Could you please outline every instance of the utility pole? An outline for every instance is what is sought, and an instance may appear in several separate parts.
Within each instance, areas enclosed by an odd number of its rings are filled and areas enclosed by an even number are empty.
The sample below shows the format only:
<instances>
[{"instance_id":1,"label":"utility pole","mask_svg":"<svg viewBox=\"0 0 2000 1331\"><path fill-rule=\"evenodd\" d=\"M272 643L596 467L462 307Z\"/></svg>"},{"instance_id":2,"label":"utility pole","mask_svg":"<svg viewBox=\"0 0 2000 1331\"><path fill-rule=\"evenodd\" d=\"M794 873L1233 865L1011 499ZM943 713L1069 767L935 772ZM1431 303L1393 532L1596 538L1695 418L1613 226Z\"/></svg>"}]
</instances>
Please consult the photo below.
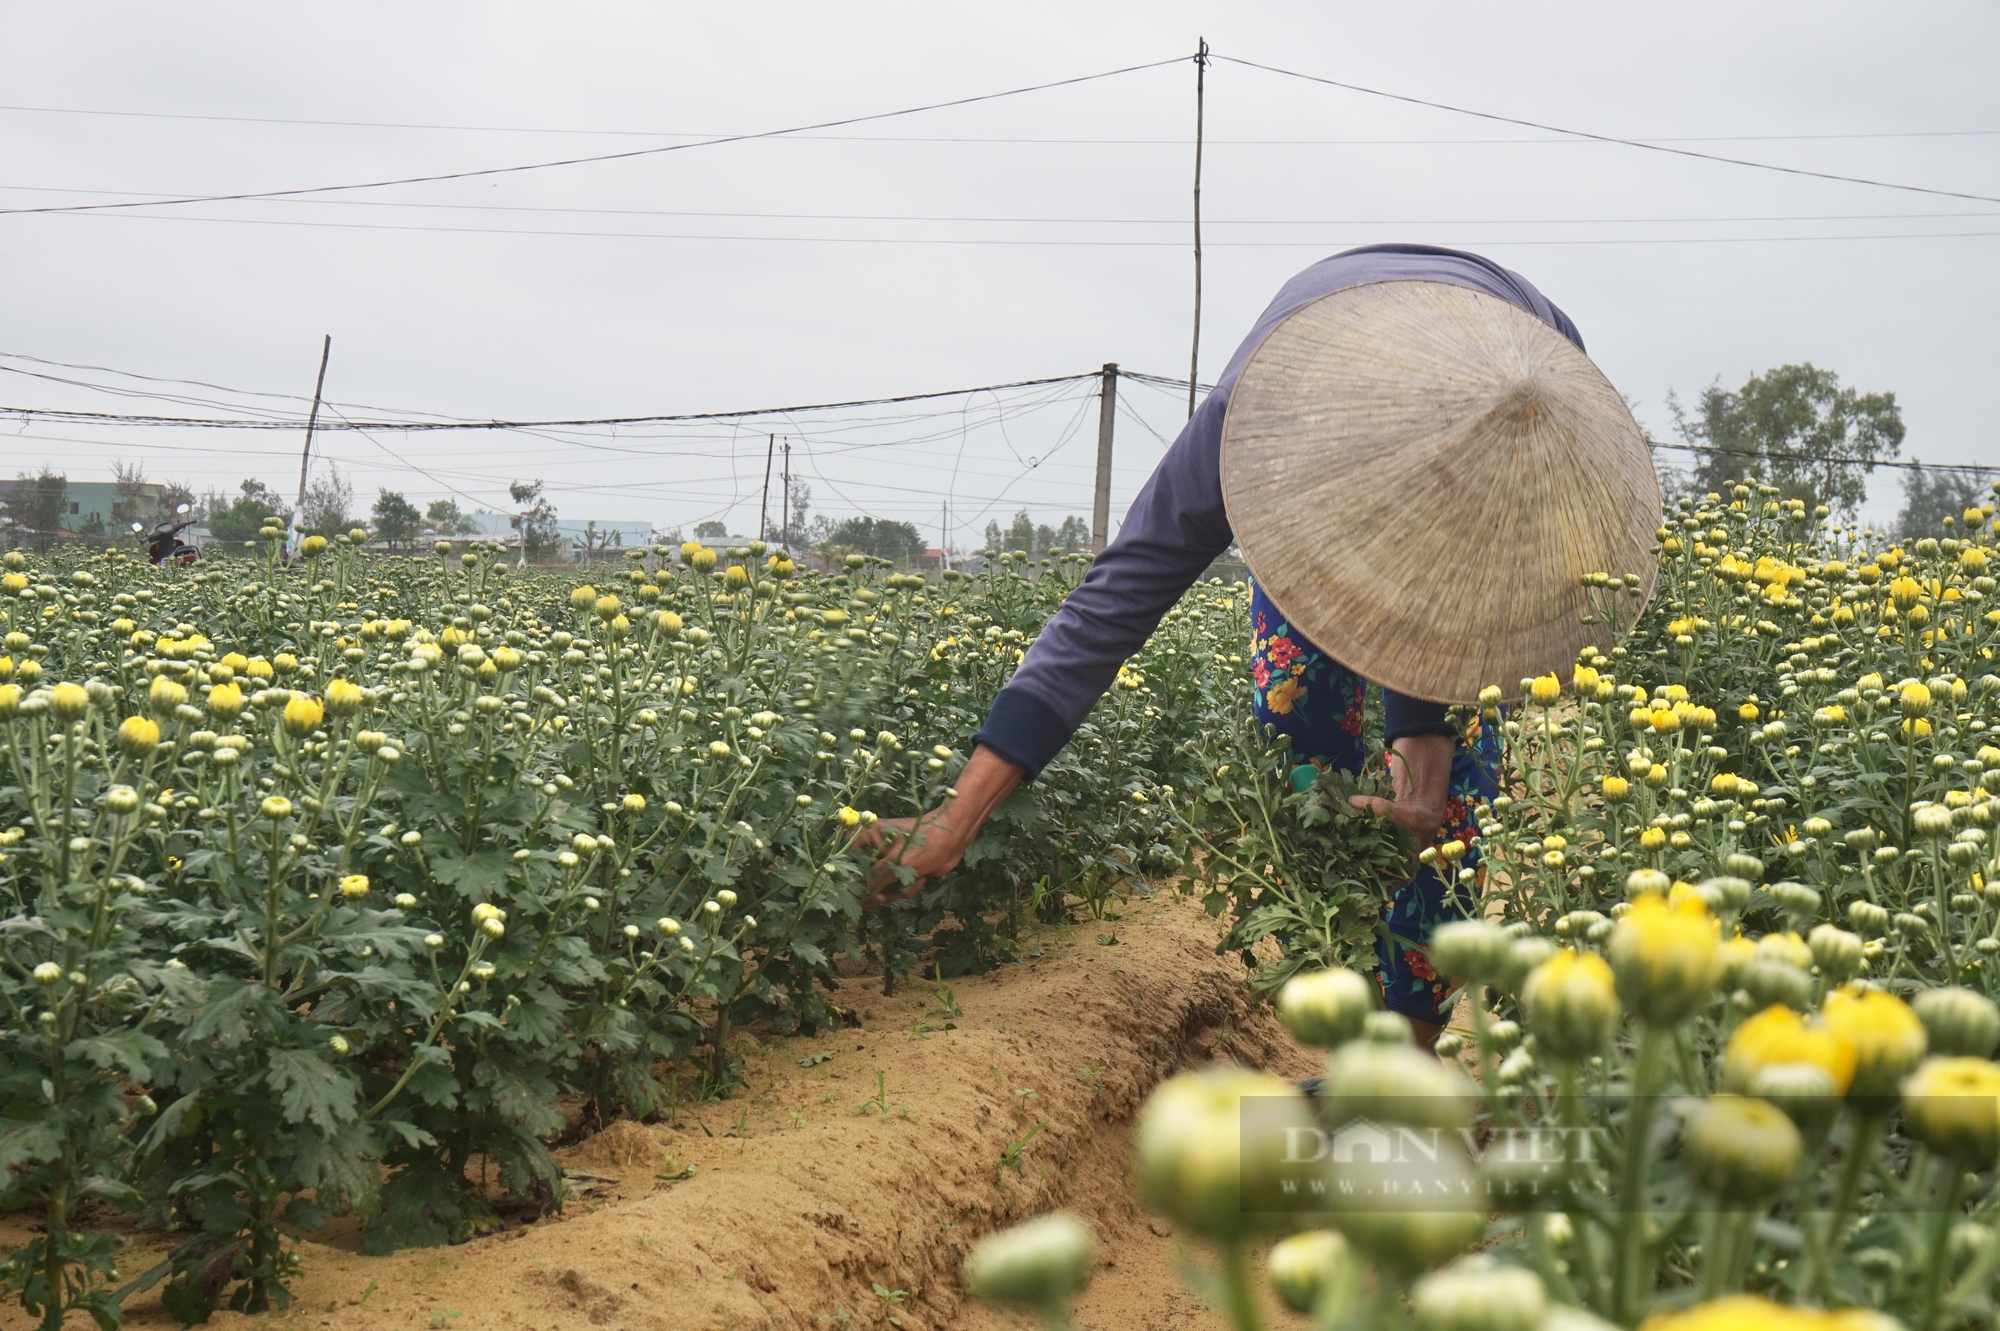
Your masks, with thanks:
<instances>
[{"instance_id":1,"label":"utility pole","mask_svg":"<svg viewBox=\"0 0 2000 1331\"><path fill-rule=\"evenodd\" d=\"M767 444L767 461L760 503L760 521L758 538L761 542L766 538L768 517L768 494L771 475L773 453L775 446L775 433L768 435Z\"/></svg>"},{"instance_id":2,"label":"utility pole","mask_svg":"<svg viewBox=\"0 0 2000 1331\"><path fill-rule=\"evenodd\" d=\"M1205 39L1200 39L1195 60L1197 71L1197 132L1195 146L1193 197L1194 281L1193 330L1189 381L1188 416L1192 418L1196 404L1196 384L1198 378L1202 285L1201 214L1200 210L1202 161L1204 132L1205 76L1209 49Z\"/></svg>"},{"instance_id":3,"label":"utility pole","mask_svg":"<svg viewBox=\"0 0 2000 1331\"><path fill-rule=\"evenodd\" d=\"M330 356L330 334L324 334L323 339L322 359L319 368L305 435L297 497L291 523L292 534L288 542L288 549L294 549L302 538L304 505L310 464L310 449L322 398L324 381Z\"/></svg>"},{"instance_id":4,"label":"utility pole","mask_svg":"<svg viewBox=\"0 0 2000 1331\"><path fill-rule=\"evenodd\" d=\"M792 442L788 439L783 447L783 472L782 476L783 508L783 524L780 543L789 549L791 532L790 523L789 491L791 477L789 463Z\"/></svg>"},{"instance_id":5,"label":"utility pole","mask_svg":"<svg viewBox=\"0 0 2000 1331\"><path fill-rule=\"evenodd\" d=\"M1116 363L1105 363L1102 368L1098 430L1098 446L1091 532L1091 543L1094 551L1102 552L1108 539L1108 527L1115 413L1117 402L1118 367Z\"/></svg>"},{"instance_id":6,"label":"utility pole","mask_svg":"<svg viewBox=\"0 0 2000 1331\"><path fill-rule=\"evenodd\" d=\"M941 505L940 552L940 573L949 568L949 542L950 538L949 507L948 499Z\"/></svg>"}]
</instances>

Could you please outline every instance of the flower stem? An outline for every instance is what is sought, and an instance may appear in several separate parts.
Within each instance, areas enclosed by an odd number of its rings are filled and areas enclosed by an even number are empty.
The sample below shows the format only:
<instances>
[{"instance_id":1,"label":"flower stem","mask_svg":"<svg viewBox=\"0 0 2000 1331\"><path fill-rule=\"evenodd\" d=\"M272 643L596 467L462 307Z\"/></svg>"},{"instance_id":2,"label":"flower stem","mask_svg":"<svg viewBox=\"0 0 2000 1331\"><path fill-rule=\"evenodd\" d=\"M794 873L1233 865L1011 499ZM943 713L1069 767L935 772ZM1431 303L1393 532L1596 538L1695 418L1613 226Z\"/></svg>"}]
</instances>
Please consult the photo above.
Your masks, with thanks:
<instances>
[{"instance_id":1,"label":"flower stem","mask_svg":"<svg viewBox=\"0 0 2000 1331\"><path fill-rule=\"evenodd\" d=\"M1833 1205L1823 1226L1814 1231L1808 1254L1809 1269L1802 1287L1824 1299L1831 1294L1832 1251L1846 1225L1859 1196L1862 1185L1885 1130L1886 1120L1880 1114L1869 1113L1857 1116L1854 1132L1838 1183Z\"/></svg>"},{"instance_id":2,"label":"flower stem","mask_svg":"<svg viewBox=\"0 0 2000 1331\"><path fill-rule=\"evenodd\" d=\"M1650 1269L1645 1259L1649 1244L1645 1199L1649 1143L1668 1032L1654 1025L1640 1024L1616 1203L1621 1209L1613 1319L1627 1325L1636 1323L1646 1292L1642 1287Z\"/></svg>"},{"instance_id":3,"label":"flower stem","mask_svg":"<svg viewBox=\"0 0 2000 1331\"><path fill-rule=\"evenodd\" d=\"M1246 1246L1240 1241L1231 1241L1224 1245L1221 1252L1222 1266L1219 1291L1223 1302L1222 1311L1236 1331L1261 1331L1261 1320L1257 1307Z\"/></svg>"}]
</instances>

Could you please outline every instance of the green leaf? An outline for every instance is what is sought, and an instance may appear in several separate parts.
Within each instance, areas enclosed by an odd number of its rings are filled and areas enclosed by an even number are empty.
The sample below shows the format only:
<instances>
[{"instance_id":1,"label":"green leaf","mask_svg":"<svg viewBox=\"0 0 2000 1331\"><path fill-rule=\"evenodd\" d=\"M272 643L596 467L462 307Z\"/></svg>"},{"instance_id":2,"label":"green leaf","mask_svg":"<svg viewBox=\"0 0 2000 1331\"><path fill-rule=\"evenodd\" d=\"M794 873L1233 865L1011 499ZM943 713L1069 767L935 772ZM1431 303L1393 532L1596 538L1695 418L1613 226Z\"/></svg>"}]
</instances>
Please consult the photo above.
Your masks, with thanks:
<instances>
[{"instance_id":1,"label":"green leaf","mask_svg":"<svg viewBox=\"0 0 2000 1331\"><path fill-rule=\"evenodd\" d=\"M84 1059L98 1069L119 1068L135 1081L144 1082L151 1078L151 1061L165 1058L168 1052L164 1044L149 1034L134 1030L127 1030L73 1040L64 1050L67 1057Z\"/></svg>"},{"instance_id":2,"label":"green leaf","mask_svg":"<svg viewBox=\"0 0 2000 1331\"><path fill-rule=\"evenodd\" d=\"M32 1121L0 1120L0 1175L22 1166L40 1163L54 1158L61 1152L63 1136L57 1111L50 1110Z\"/></svg>"},{"instance_id":3,"label":"green leaf","mask_svg":"<svg viewBox=\"0 0 2000 1331\"><path fill-rule=\"evenodd\" d=\"M355 1117L358 1088L353 1078L334 1067L318 1054L278 1048L268 1052L267 1077L272 1087L279 1092L281 1106L286 1120L293 1123L310 1122L328 1133Z\"/></svg>"}]
</instances>

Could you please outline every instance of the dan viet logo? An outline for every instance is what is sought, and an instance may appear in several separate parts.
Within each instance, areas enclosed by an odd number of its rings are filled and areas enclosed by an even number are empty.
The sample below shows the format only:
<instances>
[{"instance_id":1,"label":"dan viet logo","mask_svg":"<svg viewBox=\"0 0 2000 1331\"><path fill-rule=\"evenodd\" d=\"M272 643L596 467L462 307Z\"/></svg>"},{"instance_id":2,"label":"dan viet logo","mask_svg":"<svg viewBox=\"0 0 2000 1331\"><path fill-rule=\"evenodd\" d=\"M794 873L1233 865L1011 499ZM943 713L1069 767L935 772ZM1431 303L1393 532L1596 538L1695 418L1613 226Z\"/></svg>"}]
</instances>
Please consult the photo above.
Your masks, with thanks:
<instances>
[{"instance_id":1,"label":"dan viet logo","mask_svg":"<svg viewBox=\"0 0 2000 1331\"><path fill-rule=\"evenodd\" d=\"M1256 1123L1256 1114L1245 1112L1243 1150L1267 1160L1279 1208L1307 1210L1331 1207L1380 1205L1389 1207L1460 1202L1527 1204L1574 1194L1578 1166L1590 1164L1599 1154L1594 1128L1547 1125L1498 1130L1491 1127L1427 1127L1359 1115L1332 1127Z\"/></svg>"}]
</instances>

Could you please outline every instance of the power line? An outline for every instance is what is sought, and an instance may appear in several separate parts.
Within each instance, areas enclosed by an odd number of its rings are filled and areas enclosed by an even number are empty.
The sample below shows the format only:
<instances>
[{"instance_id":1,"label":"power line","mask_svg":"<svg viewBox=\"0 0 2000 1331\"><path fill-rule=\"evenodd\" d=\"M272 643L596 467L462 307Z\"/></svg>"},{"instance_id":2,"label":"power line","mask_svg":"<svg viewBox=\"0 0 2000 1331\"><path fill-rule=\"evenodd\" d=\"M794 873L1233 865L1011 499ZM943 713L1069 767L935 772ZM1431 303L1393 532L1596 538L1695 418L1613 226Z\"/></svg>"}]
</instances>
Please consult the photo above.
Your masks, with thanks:
<instances>
[{"instance_id":1,"label":"power line","mask_svg":"<svg viewBox=\"0 0 2000 1331\"><path fill-rule=\"evenodd\" d=\"M542 228L462 227L408 223L381 223L269 218L244 218L132 213L85 215L130 220L461 235L522 236L670 241L1003 247L1114 248L1180 248L1183 242L1165 240L972 237L777 235L638 232ZM1972 231L1746 236L1685 236L1529 239L1511 237L1451 238L1452 245L1478 247L1786 243L1822 241L1874 241L1992 237L2000 231ZM1206 241L1210 248L1278 248L1336 250L1376 239L1359 237L1345 241L1323 240Z\"/></svg>"},{"instance_id":2,"label":"power line","mask_svg":"<svg viewBox=\"0 0 2000 1331\"><path fill-rule=\"evenodd\" d=\"M1782 450L1745 449L1683 443L1678 444L1647 440L1648 447L1655 451L1665 450L1742 458L1858 466L1868 470L1877 467L1914 472L1948 473L1976 476L2000 474L2000 466L1984 466L1976 464L1947 464L1897 460L1868 460Z\"/></svg>"},{"instance_id":3,"label":"power line","mask_svg":"<svg viewBox=\"0 0 2000 1331\"><path fill-rule=\"evenodd\" d=\"M623 208L361 199L283 199L269 201L323 207L607 216L673 217L738 220L880 221L966 224L1186 226L1187 217L1059 217L743 211ZM1866 213L1761 214L1722 216L1577 217L1204 218L1204 225L1240 226L1542 225L1702 224L1829 221L1941 220L2000 216L2000 211L1984 210ZM90 194L161 200L179 197L176 193L124 191L71 187L0 185L0 190L71 194Z\"/></svg>"},{"instance_id":4,"label":"power line","mask_svg":"<svg viewBox=\"0 0 2000 1331\"><path fill-rule=\"evenodd\" d=\"M238 396L260 397L305 402L311 400L303 394L238 388L197 380L153 375L94 364L62 361L21 353L0 351L0 360L18 360L51 367L111 374L144 382L186 385ZM37 376L107 392L175 401L185 400L210 405L232 406L237 404L217 403L211 399L181 398L175 395L153 394L49 376ZM342 402L329 404L363 410L451 419L446 414ZM29 373L5 366L0 367L15 373Z\"/></svg>"},{"instance_id":5,"label":"power line","mask_svg":"<svg viewBox=\"0 0 2000 1331\"><path fill-rule=\"evenodd\" d=\"M1600 142L1690 158L1781 173L1923 194L1987 202L2000 202L2000 197L1914 185L1725 156L1654 142L1618 137L1454 105L1354 84L1225 55L1217 55L1212 58L1255 69L1413 105Z\"/></svg>"},{"instance_id":6,"label":"power line","mask_svg":"<svg viewBox=\"0 0 2000 1331\"><path fill-rule=\"evenodd\" d=\"M1778 460L1880 467L1906 471L1958 473L1975 475L2000 474L2000 466L1985 466L1970 464L1923 463L1919 461L1881 460L1866 462L1824 454L1814 454L1781 450L1750 450L1684 443L1669 443L1647 439L1648 447L1653 450L1670 450L1715 455ZM1187 388L1187 380L1121 369L1121 379L1127 378L1178 392ZM1213 391L1213 385L1203 384L1202 391Z\"/></svg>"},{"instance_id":7,"label":"power line","mask_svg":"<svg viewBox=\"0 0 2000 1331\"><path fill-rule=\"evenodd\" d=\"M976 387L838 402L715 412L529 421L491 420L343 421L318 427L323 430L436 431L453 430L504 430L667 423L686 421L730 420L759 416L901 403L1095 379L1097 371L1086 374L1047 377ZM0 405L0 416L71 423L96 422L144 426L266 430L299 428L300 421L128 414L8 406Z\"/></svg>"},{"instance_id":8,"label":"power line","mask_svg":"<svg viewBox=\"0 0 2000 1331\"><path fill-rule=\"evenodd\" d=\"M609 137L682 138L720 137L713 131L684 131L481 125L413 122L390 122L12 105L0 105L0 112L296 126ZM1191 140L1150 138L1053 138L932 136L820 135L801 132L796 138L826 141L972 143L1045 145L1072 144L1088 146L1188 146ZM1791 134L1753 134L1690 136L1646 136L1649 142L1695 142L1849 140L1994 136L1999 130L1964 129L1956 130ZM1566 143L1568 138L1506 139L1451 139L1429 138L1366 139L1209 139L1211 143L1239 146L1270 146Z\"/></svg>"},{"instance_id":9,"label":"power line","mask_svg":"<svg viewBox=\"0 0 2000 1331\"><path fill-rule=\"evenodd\" d=\"M395 461L470 502L481 502L450 484L438 474L412 462L374 437L373 431L502 430L528 432L551 429L729 421L907 403L1095 381L1099 371L1029 379L982 386L825 403L701 413L536 421L458 418L419 420L355 420L328 405L337 421L319 424L319 432L357 432ZM0 406L0 416L13 416L25 426L35 421L148 427L289 430L299 428L298 418L247 418L179 417ZM1887 468L1896 470L1982 476L2000 473L2000 466L1936 463L1890 459L1871 461L1786 450L1755 450L1647 440L1650 449L1710 455ZM206 387L225 393L304 400L300 395L272 393L12 353L0 352L1 357L66 368L86 369L140 380ZM1003 440L1021 468L979 514L989 510L1013 485L1043 465L1071 439L1077 424L1077 415L1045 454L1024 458L1002 431ZM1121 369L1120 378L1177 393L1190 387L1188 379ZM661 457L659 451L542 435L554 444L647 457ZM953 432L931 432L901 441L864 441L842 446L841 452L938 441ZM181 400L177 397L37 374L71 385L126 395ZM162 446L110 440L74 440L18 433L13 437L151 450ZM1127 415L1165 445L1172 443L1127 405ZM829 422L822 431L883 424L885 417L849 423ZM1017 409L1030 411L1062 402L1061 396L1048 395ZM685 483L629 481L619 491ZM971 405L954 412L934 412L910 419L937 419L946 415L964 415ZM810 438L803 425L788 419L787 424L802 441ZM878 484L878 488L932 495L939 492ZM995 401L993 423L999 424L1010 409ZM244 457L240 450L196 450ZM1214 384L1196 384L1198 392L1213 392ZM495 478L459 472L470 479L491 481ZM815 460L814 471L831 488L834 483L820 473ZM1094 394L1084 394L1077 402L1094 401Z\"/></svg>"},{"instance_id":10,"label":"power line","mask_svg":"<svg viewBox=\"0 0 2000 1331\"><path fill-rule=\"evenodd\" d=\"M0 209L0 215L107 211L145 206L162 206L285 197L475 178L650 156L696 148L779 137L803 131L884 120L1085 83L1179 63L1188 57L1177 57L1031 85L883 112L847 117L774 130L720 136L689 142L547 161L344 184L182 197L145 204L126 202Z\"/></svg>"}]
</instances>

